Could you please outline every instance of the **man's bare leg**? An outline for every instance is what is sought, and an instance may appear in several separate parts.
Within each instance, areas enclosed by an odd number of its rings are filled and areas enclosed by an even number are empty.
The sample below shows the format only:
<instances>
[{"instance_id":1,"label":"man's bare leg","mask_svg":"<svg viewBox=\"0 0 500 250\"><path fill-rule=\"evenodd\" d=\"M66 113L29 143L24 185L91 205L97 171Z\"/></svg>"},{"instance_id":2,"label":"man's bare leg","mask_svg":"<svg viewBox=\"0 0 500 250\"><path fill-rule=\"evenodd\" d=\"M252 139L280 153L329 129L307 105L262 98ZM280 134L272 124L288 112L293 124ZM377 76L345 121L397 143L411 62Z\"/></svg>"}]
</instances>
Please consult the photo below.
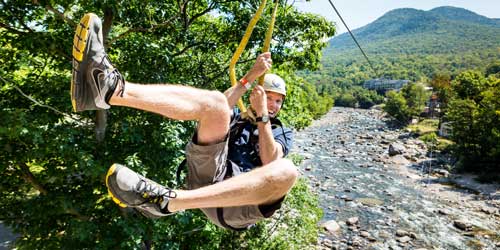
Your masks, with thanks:
<instances>
[{"instance_id":1,"label":"man's bare leg","mask_svg":"<svg viewBox=\"0 0 500 250\"><path fill-rule=\"evenodd\" d=\"M291 161L284 159L280 159L269 164L251 171L208 186L193 190L175 190L177 197L169 201L168 206L168 211L173 212L181 210L198 208L221 207L240 206L244 205L271 204L286 195L295 183L298 173L295 166Z\"/></svg>"},{"instance_id":2,"label":"man's bare leg","mask_svg":"<svg viewBox=\"0 0 500 250\"><path fill-rule=\"evenodd\" d=\"M224 140L229 130L230 114L226 98L221 92L199 89L187 86L168 84L136 84L127 82L125 85L125 90L122 97L118 95L114 95L108 102L112 105L125 106L152 112L156 113L175 120L194 120L198 121L198 143L202 145L207 145L216 143Z\"/></svg>"}]
</instances>

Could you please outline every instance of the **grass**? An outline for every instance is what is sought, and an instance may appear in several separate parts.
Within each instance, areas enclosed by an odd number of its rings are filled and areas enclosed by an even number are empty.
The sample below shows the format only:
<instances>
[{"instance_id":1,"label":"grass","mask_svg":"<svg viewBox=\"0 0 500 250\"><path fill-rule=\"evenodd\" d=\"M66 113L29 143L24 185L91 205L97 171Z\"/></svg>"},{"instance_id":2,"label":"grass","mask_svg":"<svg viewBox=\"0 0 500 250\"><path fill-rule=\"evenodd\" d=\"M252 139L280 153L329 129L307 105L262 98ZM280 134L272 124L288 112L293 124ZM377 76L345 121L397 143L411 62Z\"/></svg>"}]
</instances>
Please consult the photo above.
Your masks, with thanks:
<instances>
[{"instance_id":1,"label":"grass","mask_svg":"<svg viewBox=\"0 0 500 250\"><path fill-rule=\"evenodd\" d=\"M439 120L435 119L424 119L416 124L412 124L408 126L408 129L410 129L410 131L419 135L423 135L431 133L437 133L438 129Z\"/></svg>"},{"instance_id":2,"label":"grass","mask_svg":"<svg viewBox=\"0 0 500 250\"><path fill-rule=\"evenodd\" d=\"M419 139L426 142L427 146L434 144L436 149L440 151L444 150L450 146L454 144L454 142L450 140L438 136L438 131L439 119L424 119L416 124L412 124L407 127L410 131L419 135Z\"/></svg>"}]
</instances>

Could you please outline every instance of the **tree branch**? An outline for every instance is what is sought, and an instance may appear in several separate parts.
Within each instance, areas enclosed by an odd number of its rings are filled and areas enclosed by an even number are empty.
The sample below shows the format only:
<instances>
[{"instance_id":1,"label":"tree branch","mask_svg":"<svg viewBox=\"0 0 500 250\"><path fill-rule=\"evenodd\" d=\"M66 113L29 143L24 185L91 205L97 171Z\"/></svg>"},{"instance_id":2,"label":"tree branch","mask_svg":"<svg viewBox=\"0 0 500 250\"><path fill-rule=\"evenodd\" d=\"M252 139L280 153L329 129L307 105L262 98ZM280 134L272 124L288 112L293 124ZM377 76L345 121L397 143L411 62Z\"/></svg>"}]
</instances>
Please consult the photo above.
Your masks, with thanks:
<instances>
[{"instance_id":1,"label":"tree branch","mask_svg":"<svg viewBox=\"0 0 500 250\"><path fill-rule=\"evenodd\" d=\"M139 27L135 28L131 28L114 38L110 40L108 44L112 44L118 40L130 34L130 33L141 32L150 32L155 30L156 29L161 27L170 25L173 20L179 16L173 16L164 22L156 25L154 25L150 26L152 27L146 28Z\"/></svg>"},{"instance_id":2,"label":"tree branch","mask_svg":"<svg viewBox=\"0 0 500 250\"><path fill-rule=\"evenodd\" d=\"M48 192L43 186L35 177L29 169L29 167L25 164L27 163L21 163L19 167L20 167L22 177L25 181L29 183L43 195L46 195Z\"/></svg>"},{"instance_id":3,"label":"tree branch","mask_svg":"<svg viewBox=\"0 0 500 250\"><path fill-rule=\"evenodd\" d=\"M62 13L54 8L50 5L47 5L42 7L46 8L45 9L59 17L63 20L69 24L73 26L76 26L76 23L71 19L65 16L64 13ZM33 0L33 3L37 5L39 5L41 4L37 1L39 0Z\"/></svg>"},{"instance_id":4,"label":"tree branch","mask_svg":"<svg viewBox=\"0 0 500 250\"><path fill-rule=\"evenodd\" d=\"M13 33L21 35L29 33L30 32L22 31L18 30L3 23L0 23L0 27L3 28L4 28L9 31Z\"/></svg>"},{"instance_id":5,"label":"tree branch","mask_svg":"<svg viewBox=\"0 0 500 250\"><path fill-rule=\"evenodd\" d=\"M199 45L204 44L204 42L196 42L198 43L193 43L188 45L185 47L180 51L171 55L173 57L179 56L180 55L184 53L191 48L195 47Z\"/></svg>"}]
</instances>

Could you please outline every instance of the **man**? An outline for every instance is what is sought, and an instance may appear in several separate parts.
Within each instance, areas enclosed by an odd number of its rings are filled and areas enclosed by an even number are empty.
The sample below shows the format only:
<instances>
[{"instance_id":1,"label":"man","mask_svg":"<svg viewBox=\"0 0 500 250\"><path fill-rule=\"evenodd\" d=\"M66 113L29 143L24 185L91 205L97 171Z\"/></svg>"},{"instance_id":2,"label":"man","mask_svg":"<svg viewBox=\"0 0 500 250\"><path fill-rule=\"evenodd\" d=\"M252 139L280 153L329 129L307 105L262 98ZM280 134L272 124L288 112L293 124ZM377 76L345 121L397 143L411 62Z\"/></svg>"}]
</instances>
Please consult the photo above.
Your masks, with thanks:
<instances>
[{"instance_id":1,"label":"man","mask_svg":"<svg viewBox=\"0 0 500 250\"><path fill-rule=\"evenodd\" d=\"M254 86L250 96L250 103L257 117L256 126L242 119L240 115L231 111L237 101L250 87L252 82L267 71L271 66L271 56L269 52L259 55L253 67L242 79L239 84L230 88L223 94L217 91L202 90L186 86L166 84L144 85L126 82L120 73L111 64L104 50L100 19L95 14L87 14L82 19L76 30L73 53L73 76L71 89L72 103L75 111L106 109L114 105L130 107L157 113L166 117L179 120L194 120L198 122L196 131L191 142L186 147L186 158L188 171L187 182L189 190L173 190L158 184L136 173L124 166L115 164L109 169L106 178L106 184L113 200L122 207L133 207L146 216L152 218L158 218L181 210L200 208L212 222L222 227L237 230L245 229L262 219L270 216L279 208L284 197L295 183L298 173L292 162L282 158L288 153L292 138L291 131L275 124L276 119L286 94L284 81L276 75L267 74L265 86Z\"/></svg>"}]
</instances>

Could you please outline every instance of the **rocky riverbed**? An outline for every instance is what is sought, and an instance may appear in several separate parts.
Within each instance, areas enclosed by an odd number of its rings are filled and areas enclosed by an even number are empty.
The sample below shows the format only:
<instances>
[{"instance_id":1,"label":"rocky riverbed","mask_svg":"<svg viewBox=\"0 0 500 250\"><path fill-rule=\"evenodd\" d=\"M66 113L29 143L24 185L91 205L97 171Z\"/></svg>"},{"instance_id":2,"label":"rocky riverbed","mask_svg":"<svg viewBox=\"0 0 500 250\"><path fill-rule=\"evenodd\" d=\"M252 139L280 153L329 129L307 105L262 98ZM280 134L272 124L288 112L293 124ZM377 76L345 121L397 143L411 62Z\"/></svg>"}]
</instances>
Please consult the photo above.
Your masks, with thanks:
<instances>
[{"instance_id":1,"label":"rocky riverbed","mask_svg":"<svg viewBox=\"0 0 500 250\"><path fill-rule=\"evenodd\" d=\"M498 185L479 184L470 176L453 175L448 172L446 163L437 159L438 154L427 149L426 145L407 132L388 128L380 111L339 108L333 108L329 113L306 129L297 133L294 152L302 156L304 160L300 167L302 174L309 178L311 185L320 198L320 204L324 211L324 217L322 221L322 233L318 243L318 249L490 249L500 249L500 191Z\"/></svg>"}]
</instances>

